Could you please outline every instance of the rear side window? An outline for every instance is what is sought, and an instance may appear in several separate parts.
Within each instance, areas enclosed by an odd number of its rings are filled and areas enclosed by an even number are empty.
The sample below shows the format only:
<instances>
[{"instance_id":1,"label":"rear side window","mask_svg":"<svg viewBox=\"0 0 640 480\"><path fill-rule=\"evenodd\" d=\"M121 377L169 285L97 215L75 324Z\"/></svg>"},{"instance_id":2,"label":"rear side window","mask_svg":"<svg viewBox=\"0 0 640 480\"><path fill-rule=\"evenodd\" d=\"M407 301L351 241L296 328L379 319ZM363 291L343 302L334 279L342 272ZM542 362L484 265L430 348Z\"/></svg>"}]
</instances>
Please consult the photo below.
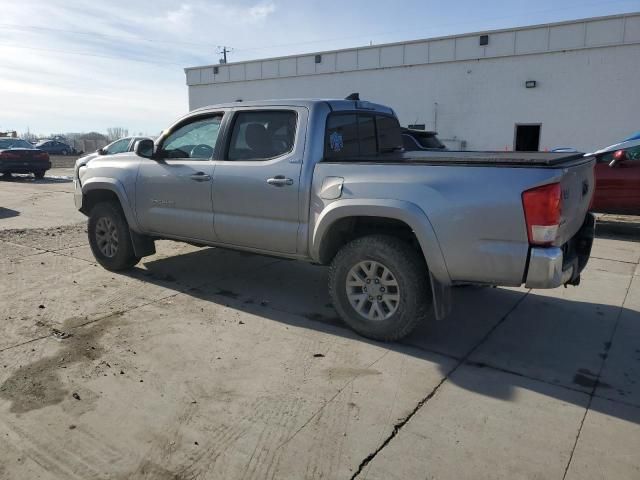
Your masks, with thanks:
<instances>
[{"instance_id":1,"label":"rear side window","mask_svg":"<svg viewBox=\"0 0 640 480\"><path fill-rule=\"evenodd\" d=\"M396 118L380 115L376 115L365 113L338 113L328 116L325 138L325 159L331 161L337 161L369 156L392 151L403 147L399 124Z\"/></svg>"},{"instance_id":2,"label":"rear side window","mask_svg":"<svg viewBox=\"0 0 640 480\"><path fill-rule=\"evenodd\" d=\"M265 160L280 156L292 151L294 146L297 118L297 114L292 111L263 111L241 112L236 115L232 132L227 159L232 161L236 160L249 160L256 161Z\"/></svg>"},{"instance_id":3,"label":"rear side window","mask_svg":"<svg viewBox=\"0 0 640 480\"><path fill-rule=\"evenodd\" d=\"M377 133L378 137L379 149L381 153L390 152L403 147L403 139L402 139L400 126L397 118L379 115L376 118Z\"/></svg>"}]
</instances>

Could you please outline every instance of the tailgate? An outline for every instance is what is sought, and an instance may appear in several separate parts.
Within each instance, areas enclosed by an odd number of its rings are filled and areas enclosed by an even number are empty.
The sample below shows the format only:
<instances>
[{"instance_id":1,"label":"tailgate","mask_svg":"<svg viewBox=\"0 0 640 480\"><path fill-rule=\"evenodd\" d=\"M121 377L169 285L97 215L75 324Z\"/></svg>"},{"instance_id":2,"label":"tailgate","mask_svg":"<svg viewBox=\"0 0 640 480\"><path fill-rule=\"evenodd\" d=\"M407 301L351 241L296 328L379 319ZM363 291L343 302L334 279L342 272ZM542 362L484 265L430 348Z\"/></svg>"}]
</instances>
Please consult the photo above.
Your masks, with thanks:
<instances>
[{"instance_id":1,"label":"tailgate","mask_svg":"<svg viewBox=\"0 0 640 480\"><path fill-rule=\"evenodd\" d=\"M562 203L560 225L557 238L555 244L559 246L563 245L573 237L581 227L583 223L590 206L591 200L595 190L595 182L594 173L595 157L588 157L585 161L565 167L561 181L561 187Z\"/></svg>"}]
</instances>

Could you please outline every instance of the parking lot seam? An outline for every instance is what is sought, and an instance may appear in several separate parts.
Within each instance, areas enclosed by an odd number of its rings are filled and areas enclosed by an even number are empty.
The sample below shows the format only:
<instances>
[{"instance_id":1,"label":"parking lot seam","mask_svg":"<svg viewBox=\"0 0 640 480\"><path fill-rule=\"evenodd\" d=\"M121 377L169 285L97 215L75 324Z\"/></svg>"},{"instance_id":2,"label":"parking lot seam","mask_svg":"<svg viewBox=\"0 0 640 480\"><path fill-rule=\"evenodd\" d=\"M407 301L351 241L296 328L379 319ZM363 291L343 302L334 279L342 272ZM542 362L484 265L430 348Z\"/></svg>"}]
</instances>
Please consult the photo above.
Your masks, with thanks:
<instances>
[{"instance_id":1,"label":"parking lot seam","mask_svg":"<svg viewBox=\"0 0 640 480\"><path fill-rule=\"evenodd\" d=\"M466 364L468 360L478 348L480 348L489 338L507 319L527 297L531 290L529 288L514 304L487 332L443 377L439 383L421 400L418 403L411 412L398 422L394 426L391 432L378 448L362 460L354 474L352 475L350 480L355 480L378 454L396 437L401 430L424 405L436 395L439 390L445 383L462 365Z\"/></svg>"},{"instance_id":2,"label":"parking lot seam","mask_svg":"<svg viewBox=\"0 0 640 480\"><path fill-rule=\"evenodd\" d=\"M600 379L608 358L608 356L606 356L601 360L599 369L589 396L589 399L587 404L575 438L575 440L562 478L565 480L569 470L586 418L591 406L596 391L600 383ZM630 277L623 301L619 309L614 326L608 340L608 344L611 346L619 325L633 280L633 276Z\"/></svg>"},{"instance_id":3,"label":"parking lot seam","mask_svg":"<svg viewBox=\"0 0 640 480\"><path fill-rule=\"evenodd\" d=\"M638 262L621 260L615 259L607 258L592 256L589 258L594 259L604 260L608 261L622 263L636 265L638 265Z\"/></svg>"}]
</instances>

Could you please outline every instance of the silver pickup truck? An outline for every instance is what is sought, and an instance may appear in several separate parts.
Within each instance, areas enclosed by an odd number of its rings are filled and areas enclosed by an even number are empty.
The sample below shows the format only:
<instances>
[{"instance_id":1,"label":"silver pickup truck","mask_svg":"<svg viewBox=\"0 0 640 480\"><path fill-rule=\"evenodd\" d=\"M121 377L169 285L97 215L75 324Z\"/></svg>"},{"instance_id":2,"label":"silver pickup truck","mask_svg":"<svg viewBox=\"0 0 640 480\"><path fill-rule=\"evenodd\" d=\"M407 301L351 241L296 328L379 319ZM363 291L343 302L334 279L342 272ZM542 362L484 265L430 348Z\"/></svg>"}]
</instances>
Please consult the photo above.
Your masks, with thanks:
<instances>
[{"instance_id":1,"label":"silver pickup truck","mask_svg":"<svg viewBox=\"0 0 640 480\"><path fill-rule=\"evenodd\" d=\"M593 159L578 154L491 152L404 152L399 123L391 108L358 100L285 100L224 104L198 109L179 119L155 141L140 140L132 152L77 161L75 176L75 200L77 208L88 216L88 236L95 259L109 271L131 268L143 257L155 253L154 239L169 239L302 260L329 266L329 290L334 306L344 321L360 334L378 340L396 340L408 334L421 320L446 317L451 305L450 287L468 283L536 288L577 285L590 253L596 221L588 211L594 188Z\"/></svg>"}]
</instances>

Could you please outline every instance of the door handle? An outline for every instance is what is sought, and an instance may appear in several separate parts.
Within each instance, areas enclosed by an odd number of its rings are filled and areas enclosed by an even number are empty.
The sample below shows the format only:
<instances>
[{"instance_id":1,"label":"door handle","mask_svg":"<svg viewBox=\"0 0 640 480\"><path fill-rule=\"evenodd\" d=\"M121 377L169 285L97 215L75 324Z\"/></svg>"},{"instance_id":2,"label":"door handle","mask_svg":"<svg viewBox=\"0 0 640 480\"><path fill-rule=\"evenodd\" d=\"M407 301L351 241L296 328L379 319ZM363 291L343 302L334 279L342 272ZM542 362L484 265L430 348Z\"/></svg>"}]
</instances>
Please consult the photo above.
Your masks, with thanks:
<instances>
[{"instance_id":1,"label":"door handle","mask_svg":"<svg viewBox=\"0 0 640 480\"><path fill-rule=\"evenodd\" d=\"M286 178L282 175L277 175L277 176L267 179L267 183L271 185L280 187L289 185L293 185L294 181L290 178Z\"/></svg>"},{"instance_id":2,"label":"door handle","mask_svg":"<svg viewBox=\"0 0 640 480\"><path fill-rule=\"evenodd\" d=\"M190 176L191 179L195 181L207 181L211 180L211 176L206 174L203 172L198 172Z\"/></svg>"}]
</instances>

